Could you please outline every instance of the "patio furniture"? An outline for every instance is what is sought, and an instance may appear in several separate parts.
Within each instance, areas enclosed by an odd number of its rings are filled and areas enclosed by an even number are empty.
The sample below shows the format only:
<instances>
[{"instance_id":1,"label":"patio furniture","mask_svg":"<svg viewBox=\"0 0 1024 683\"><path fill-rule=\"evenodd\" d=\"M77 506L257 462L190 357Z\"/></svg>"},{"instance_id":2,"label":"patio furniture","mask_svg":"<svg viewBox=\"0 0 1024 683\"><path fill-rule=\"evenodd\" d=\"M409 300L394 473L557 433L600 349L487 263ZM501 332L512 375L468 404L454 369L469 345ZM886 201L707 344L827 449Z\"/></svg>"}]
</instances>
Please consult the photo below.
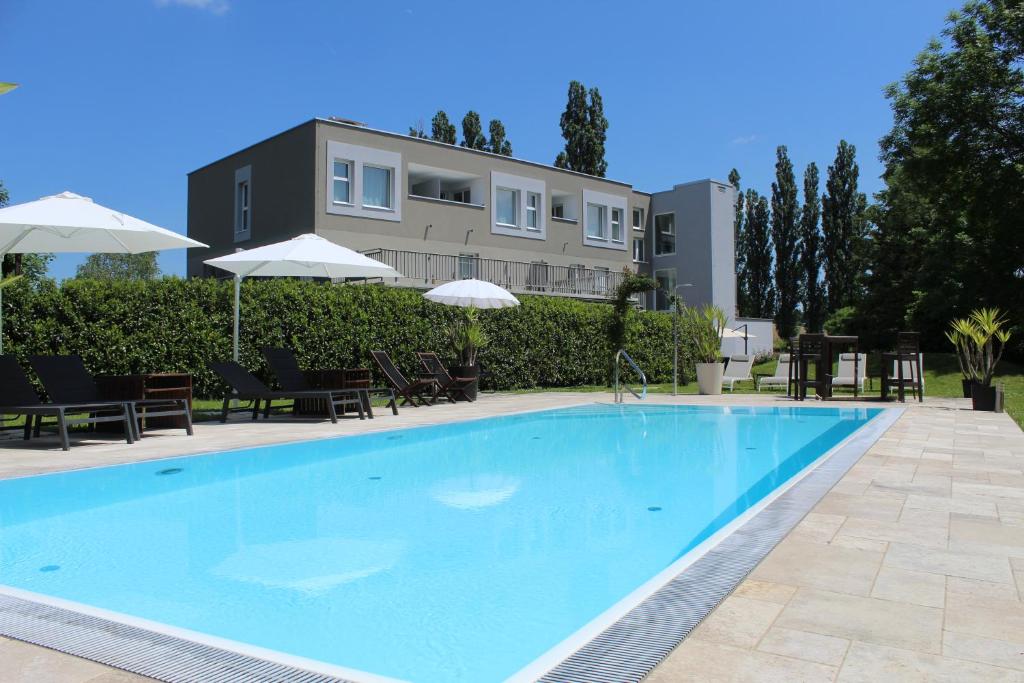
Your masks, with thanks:
<instances>
[{"instance_id":1,"label":"patio furniture","mask_svg":"<svg viewBox=\"0 0 1024 683\"><path fill-rule=\"evenodd\" d=\"M890 388L896 388L899 402L905 402L905 390L909 387L919 402L923 402L924 385L923 368L923 355L920 351L920 334L915 332L898 332L897 337L897 347L895 351L883 353L881 358L883 375L881 385L881 396L883 400L888 399ZM890 374L890 363L892 370Z\"/></svg>"},{"instance_id":2,"label":"patio furniture","mask_svg":"<svg viewBox=\"0 0 1024 683\"><path fill-rule=\"evenodd\" d=\"M183 399L187 401L191 414L192 402L192 376L187 373L144 373L125 375L101 375L95 377L100 394L105 400L134 401L146 399L163 398ZM166 417L146 417L144 428L186 428L186 421L183 415Z\"/></svg>"},{"instance_id":3,"label":"patio furniture","mask_svg":"<svg viewBox=\"0 0 1024 683\"><path fill-rule=\"evenodd\" d=\"M734 386L736 382L748 381L753 382L751 372L753 365L753 358L746 355L739 354L730 356L722 377L723 387L728 386L730 391L734 391Z\"/></svg>"},{"instance_id":4,"label":"patio furniture","mask_svg":"<svg viewBox=\"0 0 1024 683\"><path fill-rule=\"evenodd\" d=\"M349 393L344 397L339 397L335 391L320 389L273 391L254 375L234 361L210 362L209 367L221 377L230 388L223 401L221 422L226 423L228 414L230 401L234 399L253 402L252 413L252 421L257 420L261 404L265 402L264 407L264 419L268 419L273 400L286 400L317 399L324 401L331 423L337 423L337 405L351 405L356 408L360 419L366 419L361 399Z\"/></svg>"},{"instance_id":5,"label":"patio furniture","mask_svg":"<svg viewBox=\"0 0 1024 683\"><path fill-rule=\"evenodd\" d=\"M396 392L396 396L401 396L403 400L402 406L409 405L415 407L422 405L431 405L436 402L438 390L438 384L433 375L423 377L411 382L402 374L394 364L387 352L380 350L375 350L370 352L376 363Z\"/></svg>"},{"instance_id":6,"label":"patio furniture","mask_svg":"<svg viewBox=\"0 0 1024 683\"><path fill-rule=\"evenodd\" d=\"M808 387L813 387L818 398L825 395L828 384L825 380L826 374L822 368L825 351L825 335L818 333L812 334L801 334L798 341L797 372L795 384L795 400L805 400ZM815 377L810 379L810 369L813 364L815 368Z\"/></svg>"},{"instance_id":7,"label":"patio furniture","mask_svg":"<svg viewBox=\"0 0 1024 683\"><path fill-rule=\"evenodd\" d=\"M763 386L786 386L788 395L793 380L792 373L791 353L782 353L779 356L774 374L770 376L759 376L757 379L757 390L760 391Z\"/></svg>"},{"instance_id":8,"label":"patio furniture","mask_svg":"<svg viewBox=\"0 0 1024 683\"><path fill-rule=\"evenodd\" d=\"M272 372L275 376L282 390L287 391L311 391L315 390L332 392L334 399L356 397L368 417L373 418L372 410L367 389L358 388L346 388L322 386L314 387L309 381L305 373L301 370L293 352L288 348L263 348L263 354ZM351 401L337 400L333 402L340 414L344 416L346 406L351 405Z\"/></svg>"},{"instance_id":9,"label":"patio furniture","mask_svg":"<svg viewBox=\"0 0 1024 683\"><path fill-rule=\"evenodd\" d=\"M866 365L867 358L866 354L850 353L840 353L836 376L832 377L832 387L843 386L849 386L863 393L866 379Z\"/></svg>"},{"instance_id":10,"label":"patio furniture","mask_svg":"<svg viewBox=\"0 0 1024 683\"><path fill-rule=\"evenodd\" d=\"M96 381L86 368L81 357L77 355L57 355L53 356L31 356L29 361L41 381L46 392L52 401L58 403L101 403L109 400L102 395ZM144 420L150 418L179 416L183 419L185 432L191 436L193 432L190 408L188 399L167 397L161 398L123 399L129 406L134 420L133 427L136 437L140 437L144 427Z\"/></svg>"},{"instance_id":11,"label":"patio furniture","mask_svg":"<svg viewBox=\"0 0 1024 683\"><path fill-rule=\"evenodd\" d=\"M13 355L0 355L0 384L5 388L0 394L0 414L21 415L25 416L24 439L29 441L34 430L38 437L44 416L55 416L62 449L66 451L70 450L68 426L75 424L93 424L109 422L122 422L126 441L130 445L136 439L132 408L129 403L120 401L98 402L45 403L40 400L28 377ZM89 417L77 417L85 412Z\"/></svg>"},{"instance_id":12,"label":"patio furniture","mask_svg":"<svg viewBox=\"0 0 1024 683\"><path fill-rule=\"evenodd\" d=\"M417 355L427 372L431 374L438 384L439 390L452 402L461 399L472 402L474 398L469 394L469 389L477 382L477 378L459 377L453 377L434 352L418 352Z\"/></svg>"}]
</instances>

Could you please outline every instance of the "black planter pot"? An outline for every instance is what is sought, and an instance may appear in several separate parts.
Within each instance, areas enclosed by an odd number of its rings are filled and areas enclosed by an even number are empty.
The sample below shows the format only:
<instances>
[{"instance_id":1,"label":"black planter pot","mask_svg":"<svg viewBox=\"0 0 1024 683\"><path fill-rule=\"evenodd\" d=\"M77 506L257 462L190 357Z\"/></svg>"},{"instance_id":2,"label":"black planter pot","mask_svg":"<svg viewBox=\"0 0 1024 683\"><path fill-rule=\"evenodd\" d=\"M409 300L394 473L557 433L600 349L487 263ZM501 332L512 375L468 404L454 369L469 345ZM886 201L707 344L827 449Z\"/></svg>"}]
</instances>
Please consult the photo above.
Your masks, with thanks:
<instances>
[{"instance_id":1,"label":"black planter pot","mask_svg":"<svg viewBox=\"0 0 1024 683\"><path fill-rule=\"evenodd\" d=\"M970 379L962 379L962 388L963 398L972 398L972 388L974 381Z\"/></svg>"},{"instance_id":2,"label":"black planter pot","mask_svg":"<svg viewBox=\"0 0 1024 683\"><path fill-rule=\"evenodd\" d=\"M976 383L972 385L972 401L973 409L977 411L994 411L996 406L996 386L985 386Z\"/></svg>"},{"instance_id":3,"label":"black planter pot","mask_svg":"<svg viewBox=\"0 0 1024 683\"><path fill-rule=\"evenodd\" d=\"M462 378L470 378L477 379L479 376L479 366L451 366L450 373L453 377ZM465 392L469 399L474 400L477 398L478 390L478 381L474 381L471 385L468 386Z\"/></svg>"}]
</instances>

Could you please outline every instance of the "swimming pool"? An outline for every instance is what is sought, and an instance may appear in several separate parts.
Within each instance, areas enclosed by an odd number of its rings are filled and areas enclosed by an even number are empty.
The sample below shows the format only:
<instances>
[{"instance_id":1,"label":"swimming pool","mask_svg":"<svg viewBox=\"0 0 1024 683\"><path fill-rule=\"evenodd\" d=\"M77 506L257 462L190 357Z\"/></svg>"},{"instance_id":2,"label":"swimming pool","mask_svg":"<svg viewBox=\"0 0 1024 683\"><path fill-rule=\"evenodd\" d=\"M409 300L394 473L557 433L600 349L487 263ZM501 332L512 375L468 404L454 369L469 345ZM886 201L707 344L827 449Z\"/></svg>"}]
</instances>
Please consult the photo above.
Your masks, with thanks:
<instances>
[{"instance_id":1,"label":"swimming pool","mask_svg":"<svg viewBox=\"0 0 1024 683\"><path fill-rule=\"evenodd\" d=\"M589 405L581 407L0 481L0 584L378 676L415 681L501 681L513 675L586 626L882 412L868 409Z\"/></svg>"}]
</instances>

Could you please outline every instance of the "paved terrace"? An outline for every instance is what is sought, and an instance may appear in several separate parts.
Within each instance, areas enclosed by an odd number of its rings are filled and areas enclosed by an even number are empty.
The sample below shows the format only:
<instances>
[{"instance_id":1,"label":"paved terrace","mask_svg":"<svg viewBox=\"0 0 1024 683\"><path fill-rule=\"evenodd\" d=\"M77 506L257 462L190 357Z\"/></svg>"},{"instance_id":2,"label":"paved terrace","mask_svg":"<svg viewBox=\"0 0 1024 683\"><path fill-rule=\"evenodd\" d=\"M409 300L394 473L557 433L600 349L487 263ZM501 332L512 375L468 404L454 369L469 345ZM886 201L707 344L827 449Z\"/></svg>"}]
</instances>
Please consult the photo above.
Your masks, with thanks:
<instances>
[{"instance_id":1,"label":"paved terrace","mask_svg":"<svg viewBox=\"0 0 1024 683\"><path fill-rule=\"evenodd\" d=\"M1024 434L1007 416L972 412L961 401L936 399L913 405L731 595L647 678L652 683L687 681L1024 681ZM610 394L544 393L520 395L487 395L475 404L402 410L398 418L382 410L374 421L345 420L342 424L290 422L199 424L191 440L178 432L159 432L130 447L118 442L78 442L68 454L55 449L56 439L44 439L28 450L15 441L0 439L0 478L301 439L357 433L609 400ZM0 681L119 683L144 679L94 663L0 637ZM672 397L655 394L648 402L729 405L780 404L777 396Z\"/></svg>"}]
</instances>

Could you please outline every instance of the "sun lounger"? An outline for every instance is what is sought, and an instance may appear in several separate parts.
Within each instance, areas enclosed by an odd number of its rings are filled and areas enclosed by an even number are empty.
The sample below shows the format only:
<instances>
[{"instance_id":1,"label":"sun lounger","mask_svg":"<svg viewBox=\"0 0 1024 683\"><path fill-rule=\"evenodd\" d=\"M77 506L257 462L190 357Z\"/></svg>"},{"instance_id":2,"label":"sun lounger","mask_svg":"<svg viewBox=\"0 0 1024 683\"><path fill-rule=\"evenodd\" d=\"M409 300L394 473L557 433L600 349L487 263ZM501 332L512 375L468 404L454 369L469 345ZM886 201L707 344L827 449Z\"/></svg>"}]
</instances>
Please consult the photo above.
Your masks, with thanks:
<instances>
[{"instance_id":1,"label":"sun lounger","mask_svg":"<svg viewBox=\"0 0 1024 683\"><path fill-rule=\"evenodd\" d=\"M757 390L760 391L762 387L769 386L788 387L792 380L791 373L791 355L788 353L779 354L777 365L774 374L770 376L762 376L758 378L757 385Z\"/></svg>"},{"instance_id":2,"label":"sun lounger","mask_svg":"<svg viewBox=\"0 0 1024 683\"><path fill-rule=\"evenodd\" d=\"M426 371L434 377L440 390L452 403L461 398L470 401L474 400L467 391L479 380L477 378L453 377L434 352L418 352L417 355Z\"/></svg>"},{"instance_id":3,"label":"sun lounger","mask_svg":"<svg viewBox=\"0 0 1024 683\"><path fill-rule=\"evenodd\" d=\"M401 396L403 400L402 405L410 405L415 407L421 405L431 405L437 400L438 384L434 377L422 377L410 383L394 364L387 352L380 350L370 351L372 356L387 380L393 387L397 396Z\"/></svg>"},{"instance_id":4,"label":"sun lounger","mask_svg":"<svg viewBox=\"0 0 1024 683\"><path fill-rule=\"evenodd\" d=\"M867 354L840 353L836 375L832 380L833 387L841 386L856 387L859 392L863 392L866 378L866 372Z\"/></svg>"},{"instance_id":5,"label":"sun lounger","mask_svg":"<svg viewBox=\"0 0 1024 683\"><path fill-rule=\"evenodd\" d=\"M722 380L723 384L723 388L727 386L730 391L734 391L734 386L736 382L747 381L754 382L751 376L751 372L753 365L753 359L746 355L732 355L724 371Z\"/></svg>"}]
</instances>

